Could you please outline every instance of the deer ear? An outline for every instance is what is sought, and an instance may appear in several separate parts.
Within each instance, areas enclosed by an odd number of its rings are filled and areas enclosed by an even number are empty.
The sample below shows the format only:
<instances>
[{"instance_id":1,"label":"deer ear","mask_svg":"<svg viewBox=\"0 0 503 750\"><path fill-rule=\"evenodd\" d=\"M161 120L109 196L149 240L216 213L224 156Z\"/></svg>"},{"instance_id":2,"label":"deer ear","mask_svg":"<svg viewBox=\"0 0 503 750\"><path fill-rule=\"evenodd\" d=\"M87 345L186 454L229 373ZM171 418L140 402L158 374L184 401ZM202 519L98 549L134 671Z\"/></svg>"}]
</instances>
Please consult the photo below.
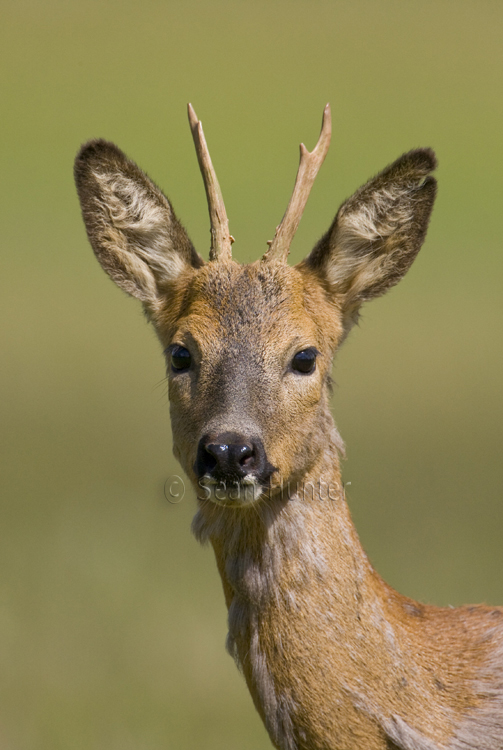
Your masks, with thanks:
<instances>
[{"instance_id":1,"label":"deer ear","mask_svg":"<svg viewBox=\"0 0 503 750\"><path fill-rule=\"evenodd\" d=\"M84 145L76 157L74 173L84 221L90 242L103 270L127 293L141 300L147 309L156 305L166 284L173 281L189 268L202 266L204 262L196 252L184 229L176 217L169 201L147 175L114 144L103 140L94 140Z\"/></svg>"},{"instance_id":2,"label":"deer ear","mask_svg":"<svg viewBox=\"0 0 503 750\"><path fill-rule=\"evenodd\" d=\"M424 240L436 193L436 180L428 174L436 168L436 159L432 150L420 149L405 154L368 182L341 206L330 229L321 239L303 264L316 272L331 292L340 298L345 318L347 330L357 320L359 308L364 301L381 295L400 280L410 267Z\"/></svg>"}]
</instances>

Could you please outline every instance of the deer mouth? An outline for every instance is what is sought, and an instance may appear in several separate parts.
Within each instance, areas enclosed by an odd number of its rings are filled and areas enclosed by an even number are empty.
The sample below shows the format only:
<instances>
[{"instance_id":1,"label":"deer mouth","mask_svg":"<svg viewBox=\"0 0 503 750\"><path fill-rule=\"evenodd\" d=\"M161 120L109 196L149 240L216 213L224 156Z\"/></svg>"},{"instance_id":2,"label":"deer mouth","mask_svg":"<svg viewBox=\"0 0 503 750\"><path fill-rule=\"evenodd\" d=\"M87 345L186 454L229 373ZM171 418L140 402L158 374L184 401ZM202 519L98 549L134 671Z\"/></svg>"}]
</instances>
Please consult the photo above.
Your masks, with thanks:
<instances>
[{"instance_id":1,"label":"deer mouth","mask_svg":"<svg viewBox=\"0 0 503 750\"><path fill-rule=\"evenodd\" d=\"M250 505L256 503L266 493L267 489L264 485L256 476L249 474L239 479L235 478L219 479L207 474L206 474L198 480L198 499L201 501L210 501L221 506L234 507Z\"/></svg>"}]
</instances>

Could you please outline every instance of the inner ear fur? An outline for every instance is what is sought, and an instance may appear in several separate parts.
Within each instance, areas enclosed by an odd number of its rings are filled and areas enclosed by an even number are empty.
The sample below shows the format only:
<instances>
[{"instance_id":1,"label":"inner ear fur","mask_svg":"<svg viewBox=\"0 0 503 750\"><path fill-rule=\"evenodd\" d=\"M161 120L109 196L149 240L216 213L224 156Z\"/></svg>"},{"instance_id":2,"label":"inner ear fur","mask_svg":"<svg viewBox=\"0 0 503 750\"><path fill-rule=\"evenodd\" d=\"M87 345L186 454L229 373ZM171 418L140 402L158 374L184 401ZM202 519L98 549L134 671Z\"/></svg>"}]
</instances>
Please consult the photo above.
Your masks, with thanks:
<instances>
[{"instance_id":1,"label":"inner ear fur","mask_svg":"<svg viewBox=\"0 0 503 750\"><path fill-rule=\"evenodd\" d=\"M428 149L418 149L406 153L365 184L350 198L342 204L328 232L322 237L304 263L318 274L331 293L339 295L348 323L356 319L359 307L365 301L383 294L404 276L419 251L425 237L436 193L436 179L429 174L437 167L434 151Z\"/></svg>"},{"instance_id":2,"label":"inner ear fur","mask_svg":"<svg viewBox=\"0 0 503 750\"><path fill-rule=\"evenodd\" d=\"M189 267L197 268L205 263L195 250L185 230L178 220L169 201L151 179L114 144L104 140L94 140L83 145L76 158L74 173L84 221L90 242L101 266L117 285L129 294L141 300L147 308L156 304L165 285L173 281Z\"/></svg>"}]
</instances>

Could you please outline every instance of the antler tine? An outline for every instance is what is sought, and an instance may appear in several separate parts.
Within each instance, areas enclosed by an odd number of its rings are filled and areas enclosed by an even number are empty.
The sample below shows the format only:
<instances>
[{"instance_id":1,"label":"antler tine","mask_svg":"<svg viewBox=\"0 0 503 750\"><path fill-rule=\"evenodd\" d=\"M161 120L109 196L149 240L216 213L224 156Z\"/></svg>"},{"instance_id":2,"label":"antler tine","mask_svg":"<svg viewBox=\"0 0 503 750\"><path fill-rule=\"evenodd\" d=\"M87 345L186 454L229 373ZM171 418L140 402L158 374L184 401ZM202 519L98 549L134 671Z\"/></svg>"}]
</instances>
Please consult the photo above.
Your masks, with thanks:
<instances>
[{"instance_id":1,"label":"antler tine","mask_svg":"<svg viewBox=\"0 0 503 750\"><path fill-rule=\"evenodd\" d=\"M188 108L189 121L195 145L198 161L203 178L207 197L211 228L211 237L210 260L230 260L232 256L231 244L234 240L229 233L229 226L222 194L211 159L201 124L190 102Z\"/></svg>"},{"instance_id":2,"label":"antler tine","mask_svg":"<svg viewBox=\"0 0 503 750\"><path fill-rule=\"evenodd\" d=\"M331 115L330 106L328 103L324 110L320 137L313 151L309 152L302 142L300 146L300 162L292 196L289 202L283 218L277 229L273 240L269 242L269 249L263 257L267 260L277 260L286 263L289 252L290 245L297 229L304 210L312 187L318 172L327 154L331 137Z\"/></svg>"}]
</instances>

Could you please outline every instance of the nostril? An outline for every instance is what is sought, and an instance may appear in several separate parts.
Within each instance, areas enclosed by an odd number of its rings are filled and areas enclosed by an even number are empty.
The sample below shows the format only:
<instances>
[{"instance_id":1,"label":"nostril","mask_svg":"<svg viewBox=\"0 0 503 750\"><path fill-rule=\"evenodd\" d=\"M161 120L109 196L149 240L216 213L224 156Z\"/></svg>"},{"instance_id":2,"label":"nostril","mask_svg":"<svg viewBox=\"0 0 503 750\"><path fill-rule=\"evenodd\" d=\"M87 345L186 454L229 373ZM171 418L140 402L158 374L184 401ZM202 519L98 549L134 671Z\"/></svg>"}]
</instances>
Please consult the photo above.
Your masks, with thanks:
<instances>
[{"instance_id":1,"label":"nostril","mask_svg":"<svg viewBox=\"0 0 503 750\"><path fill-rule=\"evenodd\" d=\"M213 457L217 461L222 457L228 452L229 446L224 444L212 444L205 445L205 451Z\"/></svg>"},{"instance_id":2,"label":"nostril","mask_svg":"<svg viewBox=\"0 0 503 750\"><path fill-rule=\"evenodd\" d=\"M215 468L224 466L228 462L229 446L226 444L210 443L204 446L204 460L205 468L208 473L211 473Z\"/></svg>"},{"instance_id":3,"label":"nostril","mask_svg":"<svg viewBox=\"0 0 503 750\"><path fill-rule=\"evenodd\" d=\"M238 446L239 448L237 457L239 465L244 468L248 468L253 463L254 457L254 452L252 447L247 445Z\"/></svg>"}]
</instances>

